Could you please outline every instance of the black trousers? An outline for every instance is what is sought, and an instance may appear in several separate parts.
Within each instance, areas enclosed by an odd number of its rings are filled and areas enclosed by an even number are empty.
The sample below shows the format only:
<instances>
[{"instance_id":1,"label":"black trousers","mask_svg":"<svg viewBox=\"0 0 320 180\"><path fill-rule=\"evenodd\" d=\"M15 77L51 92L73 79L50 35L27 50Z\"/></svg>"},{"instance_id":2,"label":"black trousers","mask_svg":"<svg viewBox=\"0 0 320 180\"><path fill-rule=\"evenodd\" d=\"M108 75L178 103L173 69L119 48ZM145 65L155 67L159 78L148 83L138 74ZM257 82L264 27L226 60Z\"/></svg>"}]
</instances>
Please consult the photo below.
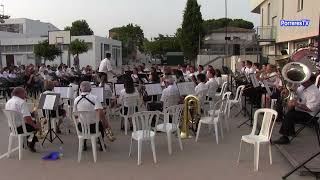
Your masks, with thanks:
<instances>
[{"instance_id":1,"label":"black trousers","mask_svg":"<svg viewBox=\"0 0 320 180\"><path fill-rule=\"evenodd\" d=\"M36 134L36 129L32 126L28 124L24 124L26 125L26 128L27 132L34 132L34 134ZM17 130L18 134L22 134L23 132L23 128L24 127L21 126L17 127ZM34 136L32 140L33 143L38 142L38 140L36 136L34 135Z\"/></svg>"},{"instance_id":2,"label":"black trousers","mask_svg":"<svg viewBox=\"0 0 320 180\"><path fill-rule=\"evenodd\" d=\"M283 135L286 136L294 136L295 134L295 124L303 124L309 121L312 117L309 113L293 110L291 110L286 114L279 132Z\"/></svg>"}]
</instances>

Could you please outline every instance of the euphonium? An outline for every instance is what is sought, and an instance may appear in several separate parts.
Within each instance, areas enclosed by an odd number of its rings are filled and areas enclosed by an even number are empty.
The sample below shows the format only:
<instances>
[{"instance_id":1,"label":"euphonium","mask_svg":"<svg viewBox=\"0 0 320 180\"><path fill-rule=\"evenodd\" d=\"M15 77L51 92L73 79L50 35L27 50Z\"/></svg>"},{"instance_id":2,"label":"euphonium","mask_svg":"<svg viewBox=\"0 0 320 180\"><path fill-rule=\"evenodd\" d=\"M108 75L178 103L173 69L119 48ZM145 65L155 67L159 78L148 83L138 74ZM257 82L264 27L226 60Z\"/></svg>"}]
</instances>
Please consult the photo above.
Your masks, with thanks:
<instances>
[{"instance_id":1,"label":"euphonium","mask_svg":"<svg viewBox=\"0 0 320 180\"><path fill-rule=\"evenodd\" d=\"M186 139L186 138L190 138L192 137L190 134L190 126L194 131L194 125L195 127L198 123L200 111L200 102L198 97L192 95L188 95L184 100L184 104L183 119L181 130L181 138Z\"/></svg>"},{"instance_id":2,"label":"euphonium","mask_svg":"<svg viewBox=\"0 0 320 180\"><path fill-rule=\"evenodd\" d=\"M286 80L286 87L289 91L289 95L285 98L291 100L296 99L297 96L296 93L298 86L308 80L310 80L309 79L311 75L311 71L308 66L302 63L298 62L292 62L285 65L282 70L282 76L284 80L285 82Z\"/></svg>"}]
</instances>

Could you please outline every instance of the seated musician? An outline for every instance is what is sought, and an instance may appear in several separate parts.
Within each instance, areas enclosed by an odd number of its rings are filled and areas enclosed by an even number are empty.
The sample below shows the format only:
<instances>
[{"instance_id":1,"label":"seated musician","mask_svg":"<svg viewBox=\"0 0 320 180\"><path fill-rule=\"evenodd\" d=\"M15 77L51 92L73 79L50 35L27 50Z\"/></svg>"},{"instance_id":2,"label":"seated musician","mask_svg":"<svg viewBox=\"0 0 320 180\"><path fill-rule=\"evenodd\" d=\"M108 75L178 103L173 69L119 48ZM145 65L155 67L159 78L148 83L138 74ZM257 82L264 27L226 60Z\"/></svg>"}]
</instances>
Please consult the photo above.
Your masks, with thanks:
<instances>
[{"instance_id":1,"label":"seated musician","mask_svg":"<svg viewBox=\"0 0 320 180\"><path fill-rule=\"evenodd\" d=\"M217 92L221 92L221 88L223 83L221 72L219 69L216 69L215 72L215 78L218 84L218 87Z\"/></svg>"},{"instance_id":2,"label":"seated musician","mask_svg":"<svg viewBox=\"0 0 320 180\"><path fill-rule=\"evenodd\" d=\"M91 94L91 86L90 82L86 81L84 81L80 84L80 88L81 94L76 99L75 97L73 110L76 114L77 111L94 111L98 114L99 120L99 130L103 138L104 137L104 133L106 130L107 137L112 143L115 139L111 130L111 126L107 118L106 117L105 112L101 104L95 95ZM94 120L90 126L90 131L94 133L95 133L95 127ZM84 146L84 150L88 149L87 148L86 142L85 140ZM78 125L78 130L81 131L81 126L79 122ZM100 142L100 149L102 152L102 142ZM95 117L91 118L94 119ZM77 116L76 119L78 118Z\"/></svg>"},{"instance_id":3,"label":"seated musician","mask_svg":"<svg viewBox=\"0 0 320 180\"><path fill-rule=\"evenodd\" d=\"M136 97L138 101L139 97L139 95L138 91L136 91L132 78L125 78L124 81L124 89L120 91L119 97L119 101L117 102L121 105L124 105L124 112L122 112L122 109L120 110L123 115L127 115L128 113L128 108L126 102L124 100L129 97ZM122 120L121 123L121 130L124 130L124 125ZM130 128L132 131L132 122L130 122ZM135 111L138 111L138 107L137 108L136 106Z\"/></svg>"},{"instance_id":4,"label":"seated musician","mask_svg":"<svg viewBox=\"0 0 320 180\"><path fill-rule=\"evenodd\" d=\"M132 72L131 77L134 83L139 83L140 81L138 75L138 68L134 67L136 68L133 68L133 74Z\"/></svg>"},{"instance_id":5,"label":"seated musician","mask_svg":"<svg viewBox=\"0 0 320 180\"><path fill-rule=\"evenodd\" d=\"M214 77L215 77L215 71L213 69L209 69L207 72L207 78L208 80L206 84L208 87L208 100L210 100L210 101L214 99L216 93L219 86L218 83Z\"/></svg>"},{"instance_id":6,"label":"seated musician","mask_svg":"<svg viewBox=\"0 0 320 180\"><path fill-rule=\"evenodd\" d=\"M165 84L166 88L162 91L162 94L160 100L163 103L168 102L168 99L173 99L172 104L165 104L165 106L169 106L178 105L180 100L180 94L178 89L176 85L174 85L174 79L172 78L168 78L165 80Z\"/></svg>"},{"instance_id":7,"label":"seated musician","mask_svg":"<svg viewBox=\"0 0 320 180\"><path fill-rule=\"evenodd\" d=\"M35 145L35 143L39 141L35 135L37 130L39 130L40 126L33 121L27 104L25 100L26 98L26 90L20 87L16 87L12 92L12 98L6 103L5 108L6 110L10 110L15 111L22 114L23 118L23 120L25 123L27 132L34 132L34 137L33 135L32 141L27 143L28 147L31 152L36 152ZM17 130L19 134L23 133L23 130L21 122L16 121L17 125Z\"/></svg>"},{"instance_id":8,"label":"seated musician","mask_svg":"<svg viewBox=\"0 0 320 180\"><path fill-rule=\"evenodd\" d=\"M206 75L201 73L197 75L198 84L195 88L195 95L198 96L199 96L201 92L206 91L208 91L208 85L206 83Z\"/></svg>"},{"instance_id":9,"label":"seated musician","mask_svg":"<svg viewBox=\"0 0 320 180\"><path fill-rule=\"evenodd\" d=\"M241 61L240 66L240 72L241 74L245 74L246 72L246 62L245 61Z\"/></svg>"},{"instance_id":10,"label":"seated musician","mask_svg":"<svg viewBox=\"0 0 320 180\"><path fill-rule=\"evenodd\" d=\"M246 66L245 73L247 76L252 73L255 73L253 66L253 65L252 61L247 60L246 62Z\"/></svg>"},{"instance_id":11,"label":"seated musician","mask_svg":"<svg viewBox=\"0 0 320 180\"><path fill-rule=\"evenodd\" d=\"M63 118L64 120L66 117L66 112L63 107L64 107L64 104L61 98L59 101L58 112L58 114L59 118L57 126L57 133L61 133L60 127L63 122ZM44 86L45 92L41 93L44 94L56 93L52 90L54 90L55 84L51 81L46 81L45 85ZM51 118L56 118L56 112L57 111L53 110L49 112ZM45 112L43 110L43 112L45 116Z\"/></svg>"},{"instance_id":12,"label":"seated musician","mask_svg":"<svg viewBox=\"0 0 320 180\"><path fill-rule=\"evenodd\" d=\"M185 78L183 72L181 70L177 70L175 76L176 74L177 82L178 83L185 82Z\"/></svg>"},{"instance_id":13,"label":"seated musician","mask_svg":"<svg viewBox=\"0 0 320 180\"><path fill-rule=\"evenodd\" d=\"M305 123L309 121L319 110L320 104L320 93L318 88L314 85L316 78L313 74L309 80L303 83L302 84L303 88L302 92L298 93L298 98L293 100L288 101L288 108L289 110L287 114L286 114L279 132L283 135L276 141L273 141L274 144L288 144L290 143L289 136L294 136L295 134L295 124L298 123Z\"/></svg>"}]
</instances>

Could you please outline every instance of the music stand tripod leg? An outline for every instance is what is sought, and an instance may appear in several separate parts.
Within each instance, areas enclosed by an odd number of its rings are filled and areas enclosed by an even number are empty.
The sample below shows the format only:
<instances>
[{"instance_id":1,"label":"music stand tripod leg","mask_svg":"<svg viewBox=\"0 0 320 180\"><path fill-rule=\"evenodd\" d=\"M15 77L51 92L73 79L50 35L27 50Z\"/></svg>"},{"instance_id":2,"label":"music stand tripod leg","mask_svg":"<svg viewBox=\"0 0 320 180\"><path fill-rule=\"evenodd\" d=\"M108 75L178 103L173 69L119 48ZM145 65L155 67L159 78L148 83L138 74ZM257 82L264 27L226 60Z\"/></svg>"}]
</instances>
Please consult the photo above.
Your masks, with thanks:
<instances>
[{"instance_id":1,"label":"music stand tripod leg","mask_svg":"<svg viewBox=\"0 0 320 180\"><path fill-rule=\"evenodd\" d=\"M317 180L318 179L317 174L316 172L312 172L311 170L306 167L305 166L305 165L315 158L320 155L320 152L317 153L304 162L288 173L284 176L283 175L282 179L285 179L291 175L302 167L304 167L306 169L315 176L316 176Z\"/></svg>"}]
</instances>

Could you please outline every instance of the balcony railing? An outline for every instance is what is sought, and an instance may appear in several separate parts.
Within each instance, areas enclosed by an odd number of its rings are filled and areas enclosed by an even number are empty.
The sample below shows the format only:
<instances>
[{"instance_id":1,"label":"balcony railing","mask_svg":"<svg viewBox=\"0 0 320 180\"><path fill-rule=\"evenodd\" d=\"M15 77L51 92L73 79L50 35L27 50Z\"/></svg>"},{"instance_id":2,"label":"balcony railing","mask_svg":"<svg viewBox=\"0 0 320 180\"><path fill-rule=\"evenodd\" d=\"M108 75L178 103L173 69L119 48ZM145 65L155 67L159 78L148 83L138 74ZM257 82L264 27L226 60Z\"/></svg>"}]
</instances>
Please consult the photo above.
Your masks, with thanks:
<instances>
[{"instance_id":1,"label":"balcony railing","mask_svg":"<svg viewBox=\"0 0 320 180\"><path fill-rule=\"evenodd\" d=\"M257 37L258 41L263 42L272 42L276 41L276 27L274 26L259 26L261 27L257 27Z\"/></svg>"}]
</instances>

